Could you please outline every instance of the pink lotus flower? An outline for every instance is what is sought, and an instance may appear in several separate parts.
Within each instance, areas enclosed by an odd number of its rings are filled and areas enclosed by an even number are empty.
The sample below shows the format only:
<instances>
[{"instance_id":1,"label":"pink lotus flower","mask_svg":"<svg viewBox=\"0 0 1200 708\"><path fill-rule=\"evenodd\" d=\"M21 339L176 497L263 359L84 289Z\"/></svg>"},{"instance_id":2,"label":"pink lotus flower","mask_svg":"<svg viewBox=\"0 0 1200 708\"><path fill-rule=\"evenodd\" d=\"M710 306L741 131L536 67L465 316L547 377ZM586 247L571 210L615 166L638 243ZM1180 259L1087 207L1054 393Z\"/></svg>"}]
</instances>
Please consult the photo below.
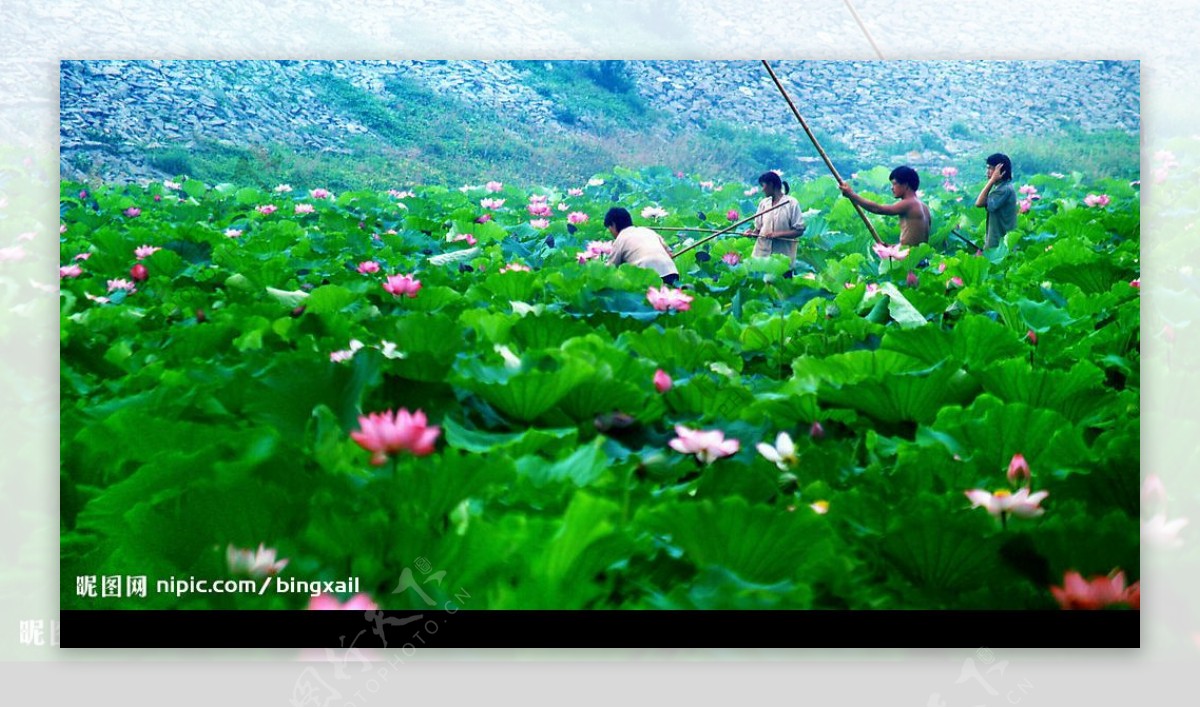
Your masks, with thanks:
<instances>
[{"instance_id":1,"label":"pink lotus flower","mask_svg":"<svg viewBox=\"0 0 1200 708\"><path fill-rule=\"evenodd\" d=\"M563 202L559 202L557 206L558 211L567 211L571 208L567 203Z\"/></svg>"},{"instance_id":2,"label":"pink lotus flower","mask_svg":"<svg viewBox=\"0 0 1200 708\"><path fill-rule=\"evenodd\" d=\"M602 186L606 182L600 178L593 178L588 180L588 186Z\"/></svg>"},{"instance_id":3,"label":"pink lotus flower","mask_svg":"<svg viewBox=\"0 0 1200 708\"><path fill-rule=\"evenodd\" d=\"M878 293L879 288L877 284L873 283L868 283L865 289L865 293L864 297L869 298L873 296Z\"/></svg>"},{"instance_id":4,"label":"pink lotus flower","mask_svg":"<svg viewBox=\"0 0 1200 708\"><path fill-rule=\"evenodd\" d=\"M357 594L345 603L340 603L334 595L322 593L311 599L306 610L329 610L374 611L379 609L378 605L365 593Z\"/></svg>"},{"instance_id":5,"label":"pink lotus flower","mask_svg":"<svg viewBox=\"0 0 1200 708\"><path fill-rule=\"evenodd\" d=\"M280 184L275 187L273 191L276 193L288 193L294 190L289 184Z\"/></svg>"},{"instance_id":6,"label":"pink lotus flower","mask_svg":"<svg viewBox=\"0 0 1200 708\"><path fill-rule=\"evenodd\" d=\"M276 550L267 548L261 542L257 551L249 549L239 549L230 544L227 549L227 558L229 571L234 574L242 574L257 578L276 575L288 565L288 559L282 559L276 560Z\"/></svg>"},{"instance_id":7,"label":"pink lotus flower","mask_svg":"<svg viewBox=\"0 0 1200 708\"><path fill-rule=\"evenodd\" d=\"M819 421L814 421L810 429L810 437L814 439L822 439L825 434L824 428Z\"/></svg>"},{"instance_id":8,"label":"pink lotus flower","mask_svg":"<svg viewBox=\"0 0 1200 708\"><path fill-rule=\"evenodd\" d=\"M486 191L491 192L498 192L503 189L503 185L501 182L493 181L488 181L485 186Z\"/></svg>"},{"instance_id":9,"label":"pink lotus flower","mask_svg":"<svg viewBox=\"0 0 1200 708\"><path fill-rule=\"evenodd\" d=\"M567 221L572 224L578 224L586 222L589 218L588 214L581 212L572 212L567 216Z\"/></svg>"},{"instance_id":10,"label":"pink lotus flower","mask_svg":"<svg viewBox=\"0 0 1200 708\"><path fill-rule=\"evenodd\" d=\"M948 192L957 192L958 190L956 186L952 184L948 179L942 184L943 189Z\"/></svg>"},{"instance_id":11,"label":"pink lotus flower","mask_svg":"<svg viewBox=\"0 0 1200 708\"><path fill-rule=\"evenodd\" d=\"M958 172L957 168L951 166L942 168L941 172L942 176L947 177L947 178L957 176Z\"/></svg>"},{"instance_id":12,"label":"pink lotus flower","mask_svg":"<svg viewBox=\"0 0 1200 708\"><path fill-rule=\"evenodd\" d=\"M330 192L326 189L322 188L315 188L310 193L313 199L326 199L332 196Z\"/></svg>"},{"instance_id":13,"label":"pink lotus flower","mask_svg":"<svg viewBox=\"0 0 1200 708\"><path fill-rule=\"evenodd\" d=\"M1031 473L1029 465L1022 454L1019 452L1013 455L1007 470L1007 478L1010 484L1018 486L1022 483L1029 483L1031 479Z\"/></svg>"},{"instance_id":14,"label":"pink lotus flower","mask_svg":"<svg viewBox=\"0 0 1200 708\"><path fill-rule=\"evenodd\" d=\"M357 351L363 348L363 343L358 340L351 340L348 349L331 352L330 357L331 362L337 363L349 360L354 356Z\"/></svg>"},{"instance_id":15,"label":"pink lotus flower","mask_svg":"<svg viewBox=\"0 0 1200 708\"><path fill-rule=\"evenodd\" d=\"M368 260L359 263L357 266L357 271L361 274L367 274L379 272L380 268L380 264L372 260Z\"/></svg>"},{"instance_id":16,"label":"pink lotus flower","mask_svg":"<svg viewBox=\"0 0 1200 708\"><path fill-rule=\"evenodd\" d=\"M739 220L740 216L739 212L735 209L732 209L727 212L726 216L727 220L731 222L735 222Z\"/></svg>"},{"instance_id":17,"label":"pink lotus flower","mask_svg":"<svg viewBox=\"0 0 1200 708\"><path fill-rule=\"evenodd\" d=\"M416 196L414 192L410 191L402 191L393 189L389 189L388 194L392 197L396 199L401 199L408 198Z\"/></svg>"},{"instance_id":18,"label":"pink lotus flower","mask_svg":"<svg viewBox=\"0 0 1200 708\"><path fill-rule=\"evenodd\" d=\"M961 277L957 276L952 276L949 280L947 284L947 288L960 288L964 286L964 282Z\"/></svg>"},{"instance_id":19,"label":"pink lotus flower","mask_svg":"<svg viewBox=\"0 0 1200 708\"><path fill-rule=\"evenodd\" d=\"M968 490L964 493L972 503L972 508L983 507L994 517L1001 518L1008 513L1021 518L1030 518L1042 515L1045 511L1037 505L1048 496L1048 492L1042 491L1030 494L1030 488L1023 488L1012 494L1007 490L1000 490L993 494L981 489Z\"/></svg>"},{"instance_id":20,"label":"pink lotus flower","mask_svg":"<svg viewBox=\"0 0 1200 708\"><path fill-rule=\"evenodd\" d=\"M601 255L610 255L613 251L613 243L610 241L590 241L587 247L587 251Z\"/></svg>"},{"instance_id":21,"label":"pink lotus flower","mask_svg":"<svg viewBox=\"0 0 1200 708\"><path fill-rule=\"evenodd\" d=\"M1029 199L1024 199L1019 202L1019 213L1025 214L1031 209L1032 205L1032 201Z\"/></svg>"},{"instance_id":22,"label":"pink lotus flower","mask_svg":"<svg viewBox=\"0 0 1200 708\"><path fill-rule=\"evenodd\" d=\"M650 287L647 294L647 298L655 310L662 311L674 310L679 311L685 311L689 309L693 298L678 289L673 289L665 285L660 288Z\"/></svg>"},{"instance_id":23,"label":"pink lotus flower","mask_svg":"<svg viewBox=\"0 0 1200 708\"><path fill-rule=\"evenodd\" d=\"M264 215L269 215L273 213L278 210L278 207L272 204L268 204L264 205L261 205L255 209L260 213Z\"/></svg>"},{"instance_id":24,"label":"pink lotus flower","mask_svg":"<svg viewBox=\"0 0 1200 708\"><path fill-rule=\"evenodd\" d=\"M850 282L848 281L843 284L844 289L853 289L856 287L856 283Z\"/></svg>"},{"instance_id":25,"label":"pink lotus flower","mask_svg":"<svg viewBox=\"0 0 1200 708\"><path fill-rule=\"evenodd\" d=\"M1108 576L1094 576L1086 582L1078 571L1069 571L1065 573L1062 587L1052 586L1051 592L1063 610L1098 610L1113 605L1127 605L1135 609L1140 609L1140 584L1136 583L1126 588L1124 571L1117 570Z\"/></svg>"},{"instance_id":26,"label":"pink lotus flower","mask_svg":"<svg viewBox=\"0 0 1200 708\"><path fill-rule=\"evenodd\" d=\"M64 224L60 224L60 234L65 233L67 230L67 226Z\"/></svg>"},{"instance_id":27,"label":"pink lotus flower","mask_svg":"<svg viewBox=\"0 0 1200 708\"><path fill-rule=\"evenodd\" d=\"M671 378L666 372L661 369L657 369L653 377L653 383L654 387L659 394L664 393L672 387L673 383Z\"/></svg>"},{"instance_id":28,"label":"pink lotus flower","mask_svg":"<svg viewBox=\"0 0 1200 708\"><path fill-rule=\"evenodd\" d=\"M294 213L298 215L303 214L307 214L312 213L316 210L312 204L302 203L304 204L296 204L294 209Z\"/></svg>"},{"instance_id":29,"label":"pink lotus flower","mask_svg":"<svg viewBox=\"0 0 1200 708\"><path fill-rule=\"evenodd\" d=\"M76 255L73 260L78 261L85 261L89 259L93 254L89 252L84 252L86 253L81 253Z\"/></svg>"},{"instance_id":30,"label":"pink lotus flower","mask_svg":"<svg viewBox=\"0 0 1200 708\"><path fill-rule=\"evenodd\" d=\"M89 300L97 302L103 304L110 302L110 300L108 297L98 296L93 295L89 293L85 293L85 297Z\"/></svg>"},{"instance_id":31,"label":"pink lotus flower","mask_svg":"<svg viewBox=\"0 0 1200 708\"><path fill-rule=\"evenodd\" d=\"M529 203L540 203L545 204L548 200L548 195L538 194L531 194L529 198Z\"/></svg>"},{"instance_id":32,"label":"pink lotus flower","mask_svg":"<svg viewBox=\"0 0 1200 708\"><path fill-rule=\"evenodd\" d=\"M158 247L143 245L135 248L135 257L140 260L145 258L162 249Z\"/></svg>"},{"instance_id":33,"label":"pink lotus flower","mask_svg":"<svg viewBox=\"0 0 1200 708\"><path fill-rule=\"evenodd\" d=\"M714 188L714 181L703 181L698 184L702 189L711 190Z\"/></svg>"},{"instance_id":34,"label":"pink lotus flower","mask_svg":"<svg viewBox=\"0 0 1200 708\"><path fill-rule=\"evenodd\" d=\"M532 227L536 229L544 229L549 227L550 223L547 219L534 219L529 222Z\"/></svg>"},{"instance_id":35,"label":"pink lotus flower","mask_svg":"<svg viewBox=\"0 0 1200 708\"><path fill-rule=\"evenodd\" d=\"M675 430L678 436L670 441L669 446L673 449L684 454L695 454L700 461L705 464L710 464L717 459L735 454L740 448L740 442L735 439L725 439L722 431L716 430L709 431L693 430L681 425L676 425Z\"/></svg>"},{"instance_id":36,"label":"pink lotus flower","mask_svg":"<svg viewBox=\"0 0 1200 708\"><path fill-rule=\"evenodd\" d=\"M1029 184L1025 184L1020 187L1018 191L1020 194L1029 196L1039 193L1036 187Z\"/></svg>"},{"instance_id":37,"label":"pink lotus flower","mask_svg":"<svg viewBox=\"0 0 1200 708\"><path fill-rule=\"evenodd\" d=\"M568 189L568 196L582 196L584 192L583 189L577 188L572 188Z\"/></svg>"},{"instance_id":38,"label":"pink lotus flower","mask_svg":"<svg viewBox=\"0 0 1200 708\"><path fill-rule=\"evenodd\" d=\"M751 196L757 193L759 189L755 187L752 187L744 191L744 196Z\"/></svg>"},{"instance_id":39,"label":"pink lotus flower","mask_svg":"<svg viewBox=\"0 0 1200 708\"><path fill-rule=\"evenodd\" d=\"M1132 287L1136 289L1140 289L1140 279L1134 279L1129 282L1130 287Z\"/></svg>"},{"instance_id":40,"label":"pink lotus flower","mask_svg":"<svg viewBox=\"0 0 1200 708\"><path fill-rule=\"evenodd\" d=\"M141 212L140 208L132 206L128 208L122 213L127 217L132 218L139 216Z\"/></svg>"},{"instance_id":41,"label":"pink lotus flower","mask_svg":"<svg viewBox=\"0 0 1200 708\"><path fill-rule=\"evenodd\" d=\"M577 256L577 261L580 265L590 260L600 258L601 254L590 250L586 250L578 253Z\"/></svg>"},{"instance_id":42,"label":"pink lotus flower","mask_svg":"<svg viewBox=\"0 0 1200 708\"><path fill-rule=\"evenodd\" d=\"M1085 204L1090 207L1102 207L1107 206L1110 202L1109 196L1105 194L1101 195L1089 194L1084 199Z\"/></svg>"},{"instance_id":43,"label":"pink lotus flower","mask_svg":"<svg viewBox=\"0 0 1200 708\"><path fill-rule=\"evenodd\" d=\"M107 282L107 291L111 293L116 290L123 290L130 293L136 292L136 288L133 282L123 279L109 279Z\"/></svg>"},{"instance_id":44,"label":"pink lotus flower","mask_svg":"<svg viewBox=\"0 0 1200 708\"><path fill-rule=\"evenodd\" d=\"M407 274L405 275L396 275L388 276L386 282L382 285L386 291L396 296L405 295L410 298L415 298L422 286L420 281L413 278L412 275Z\"/></svg>"},{"instance_id":45,"label":"pink lotus flower","mask_svg":"<svg viewBox=\"0 0 1200 708\"><path fill-rule=\"evenodd\" d=\"M909 271L905 282L908 287L918 287L919 283L919 279L917 275L913 271Z\"/></svg>"},{"instance_id":46,"label":"pink lotus flower","mask_svg":"<svg viewBox=\"0 0 1200 708\"><path fill-rule=\"evenodd\" d=\"M244 233L243 230L229 228L224 231L224 235L229 238L235 238L239 237Z\"/></svg>"},{"instance_id":47,"label":"pink lotus flower","mask_svg":"<svg viewBox=\"0 0 1200 708\"><path fill-rule=\"evenodd\" d=\"M641 212L641 217L645 219L656 218L662 218L668 216L668 212L660 207L654 206L647 206Z\"/></svg>"},{"instance_id":48,"label":"pink lotus flower","mask_svg":"<svg viewBox=\"0 0 1200 708\"><path fill-rule=\"evenodd\" d=\"M480 201L481 207L493 210L497 210L501 208L506 200L502 199L485 198Z\"/></svg>"},{"instance_id":49,"label":"pink lotus flower","mask_svg":"<svg viewBox=\"0 0 1200 708\"><path fill-rule=\"evenodd\" d=\"M510 263L500 268L498 272L501 274L509 272L530 272L531 268L520 263Z\"/></svg>"},{"instance_id":50,"label":"pink lotus flower","mask_svg":"<svg viewBox=\"0 0 1200 708\"><path fill-rule=\"evenodd\" d=\"M488 222L492 220L492 214L483 214L474 221L480 224Z\"/></svg>"},{"instance_id":51,"label":"pink lotus flower","mask_svg":"<svg viewBox=\"0 0 1200 708\"><path fill-rule=\"evenodd\" d=\"M138 282L144 282L149 276L147 268L140 263L133 265L130 271L130 274L133 279Z\"/></svg>"},{"instance_id":52,"label":"pink lotus flower","mask_svg":"<svg viewBox=\"0 0 1200 708\"><path fill-rule=\"evenodd\" d=\"M741 259L739 253L731 251L726 253L722 258L723 262L730 266L735 266L739 264Z\"/></svg>"},{"instance_id":53,"label":"pink lotus flower","mask_svg":"<svg viewBox=\"0 0 1200 708\"><path fill-rule=\"evenodd\" d=\"M372 453L371 464L376 466L384 464L390 454L395 454L406 450L417 456L425 456L434 452L434 445L441 431L439 426L428 426L425 414L420 409L411 414L406 409L402 408L394 415L390 409L384 413L373 413L359 417L360 430L351 432L351 438L362 448Z\"/></svg>"},{"instance_id":54,"label":"pink lotus flower","mask_svg":"<svg viewBox=\"0 0 1200 708\"><path fill-rule=\"evenodd\" d=\"M83 200L88 198L90 193L86 190L81 190L78 194L79 199Z\"/></svg>"},{"instance_id":55,"label":"pink lotus flower","mask_svg":"<svg viewBox=\"0 0 1200 708\"><path fill-rule=\"evenodd\" d=\"M786 471L798 464L798 458L793 440L786 432L781 432L777 435L774 447L762 441L756 445L756 449L764 458L773 463L782 471Z\"/></svg>"},{"instance_id":56,"label":"pink lotus flower","mask_svg":"<svg viewBox=\"0 0 1200 708\"><path fill-rule=\"evenodd\" d=\"M60 267L60 279L67 278L76 278L82 275L82 269L79 265L74 264Z\"/></svg>"},{"instance_id":57,"label":"pink lotus flower","mask_svg":"<svg viewBox=\"0 0 1200 708\"><path fill-rule=\"evenodd\" d=\"M872 247L876 255L882 259L904 260L909 253L910 249L904 248L898 244L892 245L877 243Z\"/></svg>"},{"instance_id":58,"label":"pink lotus flower","mask_svg":"<svg viewBox=\"0 0 1200 708\"><path fill-rule=\"evenodd\" d=\"M553 211L549 205L543 202L531 202L528 207L528 211L532 216L547 217L553 215Z\"/></svg>"}]
</instances>

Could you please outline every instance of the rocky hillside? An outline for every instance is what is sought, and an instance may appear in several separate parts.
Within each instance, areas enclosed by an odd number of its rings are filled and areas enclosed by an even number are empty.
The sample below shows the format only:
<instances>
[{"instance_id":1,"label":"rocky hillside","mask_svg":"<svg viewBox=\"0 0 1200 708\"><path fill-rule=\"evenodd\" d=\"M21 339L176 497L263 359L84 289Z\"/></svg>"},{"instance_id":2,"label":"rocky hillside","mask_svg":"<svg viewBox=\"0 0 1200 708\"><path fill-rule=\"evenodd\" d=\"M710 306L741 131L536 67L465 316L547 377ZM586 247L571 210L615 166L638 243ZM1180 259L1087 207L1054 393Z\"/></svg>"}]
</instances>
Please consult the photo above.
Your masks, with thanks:
<instances>
[{"instance_id":1,"label":"rocky hillside","mask_svg":"<svg viewBox=\"0 0 1200 708\"><path fill-rule=\"evenodd\" d=\"M200 150L217 145L246 150L279 143L307 153L349 155L380 144L398 150L429 148L404 142L418 139L403 130L417 110L424 119L446 124L469 120L521 126L539 140L570 138L594 142L593 133L625 144L722 125L777 134L807 155L813 152L769 77L758 62L635 61L631 62L384 61L369 62L331 61L66 61L61 68L61 176L117 180L161 177L167 172L146 157L164 149ZM1136 133L1139 129L1139 65L1135 62L845 62L787 61L772 63L806 119L817 132L858 155L931 163L975 150L983 139L1000 135L1043 135L1067 123L1086 130L1115 129Z\"/></svg>"}]
</instances>

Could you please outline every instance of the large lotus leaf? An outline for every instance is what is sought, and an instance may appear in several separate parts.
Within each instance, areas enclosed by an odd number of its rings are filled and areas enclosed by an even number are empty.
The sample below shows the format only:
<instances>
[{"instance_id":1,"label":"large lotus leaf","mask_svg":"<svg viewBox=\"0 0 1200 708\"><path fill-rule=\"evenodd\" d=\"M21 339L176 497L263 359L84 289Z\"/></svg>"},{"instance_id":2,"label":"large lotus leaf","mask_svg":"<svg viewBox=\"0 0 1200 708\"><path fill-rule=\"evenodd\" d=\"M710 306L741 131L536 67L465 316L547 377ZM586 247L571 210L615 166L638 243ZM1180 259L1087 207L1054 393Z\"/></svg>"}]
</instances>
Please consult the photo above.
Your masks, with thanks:
<instances>
[{"instance_id":1,"label":"large lotus leaf","mask_svg":"<svg viewBox=\"0 0 1200 708\"><path fill-rule=\"evenodd\" d=\"M932 364L946 359L972 370L977 370L989 364L1009 357L1024 355L1026 348L1011 330L985 317L977 315L966 315L950 330L928 327L905 330L890 330L880 344L881 349L895 351Z\"/></svg>"},{"instance_id":2,"label":"large lotus leaf","mask_svg":"<svg viewBox=\"0 0 1200 708\"><path fill-rule=\"evenodd\" d=\"M557 349L564 342L572 338L586 335L592 333L593 329L580 320L554 313L544 313L540 315L529 315L518 319L513 325L510 331L510 338L524 351L543 349Z\"/></svg>"},{"instance_id":3,"label":"large lotus leaf","mask_svg":"<svg viewBox=\"0 0 1200 708\"><path fill-rule=\"evenodd\" d=\"M656 506L638 515L648 529L669 537L671 544L683 549L686 558L702 569L712 566L722 567L751 582L770 583L791 579L812 583L819 581L834 552L833 538L828 523L819 515L788 512L783 508L751 504L740 497L730 497L719 501L704 501Z\"/></svg>"},{"instance_id":4,"label":"large lotus leaf","mask_svg":"<svg viewBox=\"0 0 1200 708\"><path fill-rule=\"evenodd\" d=\"M648 599L652 608L666 610L733 610L808 609L812 607L814 593L809 585L786 580L773 583L756 583L745 580L726 568L714 566L702 570L691 584L673 586L674 590L667 594L653 593Z\"/></svg>"},{"instance_id":5,"label":"large lotus leaf","mask_svg":"<svg viewBox=\"0 0 1200 708\"><path fill-rule=\"evenodd\" d=\"M396 343L398 349L405 354L405 358L389 362L389 369L402 377L420 381L438 382L443 380L460 352L465 348L464 338L459 324L447 314L441 313L424 314L418 313L408 313L393 319L393 335L385 338Z\"/></svg>"},{"instance_id":6,"label":"large lotus leaf","mask_svg":"<svg viewBox=\"0 0 1200 708\"><path fill-rule=\"evenodd\" d=\"M571 481L576 487L586 487L598 481L610 466L610 462L603 450L603 440L597 437L591 443L581 446L563 459L553 462L549 462L539 456L531 455L523 457L516 462L517 473L539 487Z\"/></svg>"},{"instance_id":7,"label":"large lotus leaf","mask_svg":"<svg viewBox=\"0 0 1200 708\"><path fill-rule=\"evenodd\" d=\"M1064 499L1047 512L1034 535L1034 543L1038 550L1048 561L1055 584L1061 586L1064 572L1074 570L1086 576L1105 575L1118 568L1125 570L1128 584L1139 580L1140 558L1139 519L1118 510L1103 515L1087 508L1082 502Z\"/></svg>"},{"instance_id":8,"label":"large lotus leaf","mask_svg":"<svg viewBox=\"0 0 1200 708\"><path fill-rule=\"evenodd\" d=\"M935 369L919 359L892 351L877 351L859 350L819 358L808 356L796 358L792 366L798 378L817 379L834 383L849 383L869 379L878 379L901 373L928 373Z\"/></svg>"},{"instance_id":9,"label":"large lotus leaf","mask_svg":"<svg viewBox=\"0 0 1200 708\"><path fill-rule=\"evenodd\" d=\"M925 422L932 421L944 406L960 404L971 399L978 387L974 381L958 372L947 369L942 369L931 375L901 374L889 381L866 381L848 385L838 389L823 389L820 394L821 399L833 404L852 408L866 414L879 421L895 423L904 421Z\"/></svg>"},{"instance_id":10,"label":"large lotus leaf","mask_svg":"<svg viewBox=\"0 0 1200 708\"><path fill-rule=\"evenodd\" d=\"M531 569L534 575L547 590L545 602L558 603L553 599L569 593L578 593L583 588L594 588L585 594L595 596L601 589L595 582L595 576L615 562L627 556L631 549L631 545L619 528L620 507L617 503L581 492L575 494L556 532L540 555L531 560ZM560 609L579 609L578 605Z\"/></svg>"},{"instance_id":11,"label":"large lotus leaf","mask_svg":"<svg viewBox=\"0 0 1200 708\"><path fill-rule=\"evenodd\" d=\"M511 272L489 274L480 287L491 294L493 299L504 301L530 302L541 289L541 277L536 273L524 271L511 271Z\"/></svg>"},{"instance_id":12,"label":"large lotus leaf","mask_svg":"<svg viewBox=\"0 0 1200 708\"><path fill-rule=\"evenodd\" d=\"M575 421L584 422L590 421L598 414L620 411L636 415L644 409L647 401L655 393L652 384L652 376L643 363L615 345L607 342L595 334L566 341L562 346L562 351L588 362L595 372L560 402L558 408Z\"/></svg>"},{"instance_id":13,"label":"large lotus leaf","mask_svg":"<svg viewBox=\"0 0 1200 708\"><path fill-rule=\"evenodd\" d=\"M993 581L1001 564L998 554L1002 537L996 533L992 519L986 514L977 510L957 509L942 496L921 494L909 497L894 513L879 547L883 557L909 580L936 602L951 606L958 594L984 586ZM909 607L913 609L934 609L927 607Z\"/></svg>"},{"instance_id":14,"label":"large lotus leaf","mask_svg":"<svg viewBox=\"0 0 1200 708\"><path fill-rule=\"evenodd\" d=\"M985 369L980 378L986 391L1007 402L1021 402L1036 408L1056 410L1075 423L1083 423L1092 420L1111 407L1112 393L1104 388L1105 374L1098 367L1086 362L1079 362L1067 372L1033 368L1025 360L1008 360Z\"/></svg>"},{"instance_id":15,"label":"large lotus leaf","mask_svg":"<svg viewBox=\"0 0 1200 708\"><path fill-rule=\"evenodd\" d=\"M1022 453L1032 469L1035 481L1041 475L1049 475L1076 469L1085 469L1092 463L1092 456L1084 442L1082 431L1058 411L1031 407L1023 403L1006 403L989 394L981 394L968 408L949 407L940 412L932 425L918 431L918 443L945 445L950 452L988 467L1004 470L1015 453Z\"/></svg>"},{"instance_id":16,"label":"large lotus leaf","mask_svg":"<svg viewBox=\"0 0 1200 708\"><path fill-rule=\"evenodd\" d=\"M507 433L472 430L466 428L450 418L444 418L441 423L447 445L472 453L491 455L496 454L507 454L514 457L540 452L552 453L564 446L574 445L579 431L575 428L530 428L520 432Z\"/></svg>"},{"instance_id":17,"label":"large lotus leaf","mask_svg":"<svg viewBox=\"0 0 1200 708\"><path fill-rule=\"evenodd\" d=\"M594 368L581 358L565 356L557 352L547 352L539 356L527 356L519 370L502 365L487 365L477 358L460 359L453 368L451 377L454 384L478 395L505 414L523 422L532 422L557 404L577 386L595 374Z\"/></svg>"},{"instance_id":18,"label":"large lotus leaf","mask_svg":"<svg viewBox=\"0 0 1200 708\"><path fill-rule=\"evenodd\" d=\"M390 497L387 506L407 515L421 516L432 522L439 522L466 498L485 494L488 486L505 483L514 476L513 464L506 456L498 454L490 455L487 464L480 464L477 457L451 449L438 454L420 458L404 457L397 466L396 476L381 485Z\"/></svg>"},{"instance_id":19,"label":"large lotus leaf","mask_svg":"<svg viewBox=\"0 0 1200 708\"><path fill-rule=\"evenodd\" d=\"M670 408L682 414L702 415L704 420L727 419L737 418L742 410L755 400L753 393L743 387L734 385L727 380L718 379L707 373L676 381L674 386L666 392L665 399Z\"/></svg>"},{"instance_id":20,"label":"large lotus leaf","mask_svg":"<svg viewBox=\"0 0 1200 708\"><path fill-rule=\"evenodd\" d=\"M678 328L664 329L658 324L644 329L622 333L617 340L618 345L651 361L668 372L705 370L714 362L722 362L736 370L741 369L742 359L720 343L703 338L690 329Z\"/></svg>"}]
</instances>

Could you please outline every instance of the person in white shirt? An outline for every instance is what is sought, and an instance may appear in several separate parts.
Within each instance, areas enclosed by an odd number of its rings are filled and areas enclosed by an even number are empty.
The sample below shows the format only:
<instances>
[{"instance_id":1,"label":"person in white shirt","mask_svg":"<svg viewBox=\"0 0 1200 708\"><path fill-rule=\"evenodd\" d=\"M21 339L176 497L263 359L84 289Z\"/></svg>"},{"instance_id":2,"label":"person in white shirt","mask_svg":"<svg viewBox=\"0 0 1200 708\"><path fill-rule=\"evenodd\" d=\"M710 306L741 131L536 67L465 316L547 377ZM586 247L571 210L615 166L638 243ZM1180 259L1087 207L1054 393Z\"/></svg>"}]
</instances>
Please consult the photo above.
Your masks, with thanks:
<instances>
[{"instance_id":1,"label":"person in white shirt","mask_svg":"<svg viewBox=\"0 0 1200 708\"><path fill-rule=\"evenodd\" d=\"M680 277L669 250L661 236L649 228L632 225L632 217L625 208L614 207L606 213L603 224L614 237L612 253L608 257L608 265L615 267L625 263L654 270L662 279L665 285L674 286Z\"/></svg>"},{"instance_id":2,"label":"person in white shirt","mask_svg":"<svg viewBox=\"0 0 1200 708\"><path fill-rule=\"evenodd\" d=\"M787 205L755 218L753 227L745 234L757 237L752 256L760 258L776 254L787 255L793 270L795 266L799 237L804 233L806 227L801 214L800 206L794 197L788 196L790 185L775 172L769 171L759 176L758 181L764 195L757 208L757 213L776 206L785 201Z\"/></svg>"}]
</instances>

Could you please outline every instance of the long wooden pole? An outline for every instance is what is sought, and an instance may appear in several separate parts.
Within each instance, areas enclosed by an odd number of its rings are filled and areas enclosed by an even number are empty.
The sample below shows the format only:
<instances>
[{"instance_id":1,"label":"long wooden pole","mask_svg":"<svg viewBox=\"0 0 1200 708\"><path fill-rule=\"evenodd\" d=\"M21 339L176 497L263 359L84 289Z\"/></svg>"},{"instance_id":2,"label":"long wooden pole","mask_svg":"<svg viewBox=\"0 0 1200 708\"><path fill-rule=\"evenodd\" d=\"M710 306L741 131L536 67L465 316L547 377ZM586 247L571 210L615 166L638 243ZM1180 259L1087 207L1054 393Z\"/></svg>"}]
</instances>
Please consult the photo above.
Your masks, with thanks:
<instances>
[{"instance_id":1,"label":"long wooden pole","mask_svg":"<svg viewBox=\"0 0 1200 708\"><path fill-rule=\"evenodd\" d=\"M673 259L703 244L716 238L721 235L729 232L741 225L753 220L757 217L775 210L788 204L790 202L782 201L778 204L732 224L724 229L718 231L712 235L700 240L693 244L671 255Z\"/></svg>"},{"instance_id":2,"label":"long wooden pole","mask_svg":"<svg viewBox=\"0 0 1200 708\"><path fill-rule=\"evenodd\" d=\"M843 181L830 159L822 148L808 125L799 112L792 100L767 61L761 61L775 84L785 99L788 105L833 176L839 183ZM877 233L863 209L856 203L852 203L855 209L863 221L875 241L880 244L884 243Z\"/></svg>"},{"instance_id":3,"label":"long wooden pole","mask_svg":"<svg viewBox=\"0 0 1200 708\"><path fill-rule=\"evenodd\" d=\"M668 231L691 232L715 234L722 232L716 229L701 228L695 227L653 227L654 230L661 231ZM800 239L788 238L780 238L775 240L791 242ZM733 235L742 236L748 236L752 237L754 235L743 232L738 232Z\"/></svg>"}]
</instances>

